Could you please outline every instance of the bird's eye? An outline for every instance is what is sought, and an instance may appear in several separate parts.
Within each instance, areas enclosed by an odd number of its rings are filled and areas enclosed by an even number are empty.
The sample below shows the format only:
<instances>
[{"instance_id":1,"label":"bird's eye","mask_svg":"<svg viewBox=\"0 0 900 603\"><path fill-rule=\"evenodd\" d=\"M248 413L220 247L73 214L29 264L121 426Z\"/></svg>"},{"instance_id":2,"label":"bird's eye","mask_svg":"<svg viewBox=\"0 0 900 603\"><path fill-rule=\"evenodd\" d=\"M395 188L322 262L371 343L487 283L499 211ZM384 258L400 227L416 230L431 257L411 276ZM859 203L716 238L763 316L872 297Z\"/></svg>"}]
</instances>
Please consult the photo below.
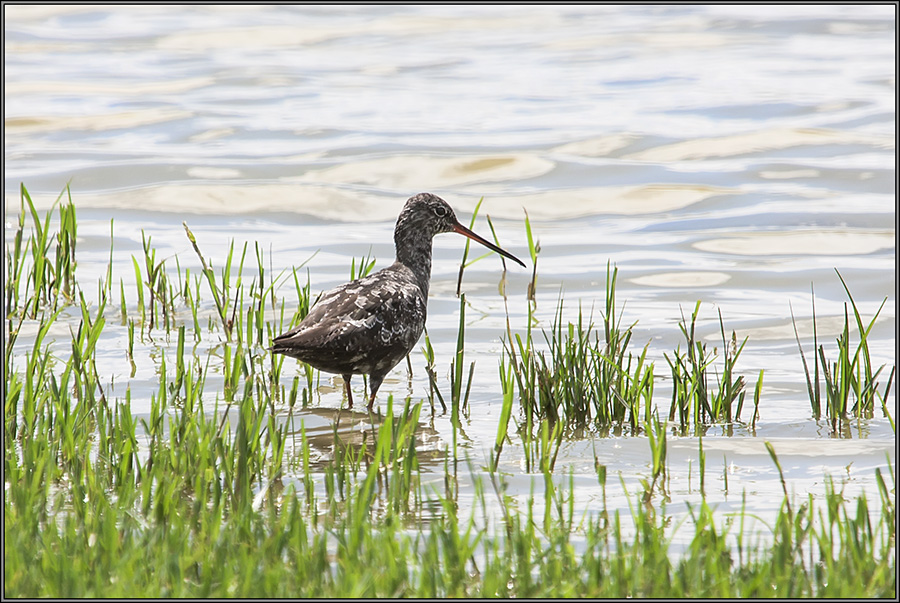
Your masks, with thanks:
<instances>
[{"instance_id":1,"label":"bird's eye","mask_svg":"<svg viewBox=\"0 0 900 603\"><path fill-rule=\"evenodd\" d=\"M436 216L442 218L446 216L447 214L447 210L445 207L441 206L434 206L433 210Z\"/></svg>"}]
</instances>

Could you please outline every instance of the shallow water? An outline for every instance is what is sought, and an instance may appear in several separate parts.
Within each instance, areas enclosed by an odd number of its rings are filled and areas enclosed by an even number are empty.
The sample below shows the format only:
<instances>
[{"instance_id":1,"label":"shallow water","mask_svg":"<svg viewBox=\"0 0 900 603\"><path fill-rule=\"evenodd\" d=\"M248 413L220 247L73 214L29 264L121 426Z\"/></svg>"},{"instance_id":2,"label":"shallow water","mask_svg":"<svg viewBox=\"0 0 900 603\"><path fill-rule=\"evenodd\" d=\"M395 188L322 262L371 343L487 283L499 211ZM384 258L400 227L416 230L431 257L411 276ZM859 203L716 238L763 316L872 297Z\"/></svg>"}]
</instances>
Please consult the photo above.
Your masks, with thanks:
<instances>
[{"instance_id":1,"label":"shallow water","mask_svg":"<svg viewBox=\"0 0 900 603\"><path fill-rule=\"evenodd\" d=\"M151 237L158 256L197 273L200 266L180 223L188 222L206 256L221 266L231 241L262 245L276 274L306 262L314 294L346 280L351 260L372 252L380 268L392 261L392 225L407 196L427 189L446 198L466 223L480 198L485 198L474 230L490 235L484 214L490 215L502 246L526 259L525 210L539 243L537 306L541 326L549 327L561 293L571 320L580 306L599 319L608 261L618 266L623 323L635 322L634 352L648 340L658 376L657 406L668 408L666 353L682 343L678 323L702 299L699 335L716 346L719 310L727 331L750 339L736 367L752 387L760 370L766 371L756 431L738 425L732 438L716 427L704 439L710 472L731 471L729 491L753 493L753 503L777 508L782 487L762 444L772 440L795 493L821 493L826 474L874 493L873 469L894 463L895 434L881 412L849 429L850 441L836 441L825 423L812 421L790 316L792 308L808 355L812 347L810 289L814 286L819 337L833 351L847 299L834 269L840 270L867 321L887 298L869 341L875 366L896 364L896 102L894 9L890 6L372 7L173 7L5 6L5 234L14 232L20 181L45 210L69 181L78 211L78 278L83 284L105 275L114 220L113 281L123 281L129 304L136 304L131 256L142 257L142 232ZM479 464L493 446L501 398L497 369L506 322L498 257L487 257L466 269L463 285L467 298L466 358L476 362L462 452ZM557 466L574 468L588 510L597 494L594 455L633 486L650 471L646 439L621 437L567 442ZM427 326L444 380L455 346L459 304L455 294L462 238L437 237ZM130 387L135 414L145 413L158 386L157 349L174 345L163 340L138 346L134 376L123 352L128 330L109 321L98 360L116 396ZM669 442L673 498L688 500L696 490L697 439L676 438ZM429 389L422 355L415 352L411 381L402 362L386 380L380 395L425 397ZM512 265L506 276L510 321L520 333L528 316L525 292L532 273ZM343 403L339 381L322 374L315 407L335 410ZM502 458L503 470L521 476L521 452L511 445ZM429 429L449 445L450 419L438 415ZM65 344L69 327L60 322L52 333ZM30 344L27 324L17 346L23 355ZM279 292L293 300L289 280Z\"/></svg>"}]
</instances>

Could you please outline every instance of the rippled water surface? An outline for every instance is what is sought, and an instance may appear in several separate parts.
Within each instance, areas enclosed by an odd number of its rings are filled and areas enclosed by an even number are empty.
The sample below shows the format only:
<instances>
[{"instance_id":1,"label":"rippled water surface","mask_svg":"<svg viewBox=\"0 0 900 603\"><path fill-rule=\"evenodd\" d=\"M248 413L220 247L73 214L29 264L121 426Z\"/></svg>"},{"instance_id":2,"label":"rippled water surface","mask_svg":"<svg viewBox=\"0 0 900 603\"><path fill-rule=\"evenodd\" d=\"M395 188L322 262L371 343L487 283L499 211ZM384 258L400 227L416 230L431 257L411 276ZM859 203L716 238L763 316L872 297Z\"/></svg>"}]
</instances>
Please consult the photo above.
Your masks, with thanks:
<instances>
[{"instance_id":1,"label":"rippled water surface","mask_svg":"<svg viewBox=\"0 0 900 603\"><path fill-rule=\"evenodd\" d=\"M442 195L466 223L480 198L485 198L474 230L490 235L484 214L490 215L502 246L526 259L525 211L539 242L537 305L540 326L549 327L562 291L569 318L602 306L607 261L618 266L623 322L635 325L636 350L648 341L657 376L669 375L665 358L683 340L677 324L702 299L699 336L717 346L720 310L727 330L750 338L737 366L751 387L766 370L757 430L738 425L733 438L717 427L704 439L710 467L731 472L730 491L761 494L760 504L778 507L782 488L762 442L774 442L796 493L821 492L825 474L870 489L873 469L894 462L895 433L882 413L852 426L849 440L830 439L828 425L812 420L790 315L793 307L807 352L812 348L810 290L814 285L820 344L832 345L842 326L846 295L834 270L839 269L866 319L888 298L869 340L875 366L896 364L896 294L896 36L893 6L567 7L173 7L5 6L5 234L14 232L21 181L45 210L69 181L78 212L78 278L88 284L104 276L109 258L110 219L114 220L114 279L123 281L129 304L135 304L132 255L142 258L142 231L171 266L200 269L180 223L188 222L205 254L221 266L231 241L261 243L276 273L306 263L314 293L347 280L351 260L372 252L380 268L393 261L393 222L406 197L424 190ZM486 458L495 438L501 398L497 368L506 322L497 256L467 267L463 283L467 298L466 355L477 363L461 445L477 463ZM456 339L459 304L454 291L464 240L447 234L436 239L428 325L444 389ZM649 472L649 448L644 438L615 437L568 441L557 462L575 468L587 508L597 494L594 456L630 482ZM142 346L133 377L123 351L128 330L109 321L99 360L119 397L130 385L135 413L146 412L159 383L154 343ZM673 495L686 500L696 489L696 438L673 438L670 456ZM416 350L411 381L403 362L386 380L379 394L420 399L429 393L424 357ZM323 374L307 424L328 426L342 400L340 381ZM518 333L526 327L526 288L532 273L511 265L507 277L510 322ZM450 419L438 414L427 429L436 447L450 443ZM520 475L520 452L510 447L503 469ZM668 380L658 382L656 405L668 409ZM64 344L69 334L63 322L55 333ZM279 290L292 304L293 282ZM288 360L284 379L291 379L297 363ZM21 354L31 345L24 327Z\"/></svg>"}]
</instances>

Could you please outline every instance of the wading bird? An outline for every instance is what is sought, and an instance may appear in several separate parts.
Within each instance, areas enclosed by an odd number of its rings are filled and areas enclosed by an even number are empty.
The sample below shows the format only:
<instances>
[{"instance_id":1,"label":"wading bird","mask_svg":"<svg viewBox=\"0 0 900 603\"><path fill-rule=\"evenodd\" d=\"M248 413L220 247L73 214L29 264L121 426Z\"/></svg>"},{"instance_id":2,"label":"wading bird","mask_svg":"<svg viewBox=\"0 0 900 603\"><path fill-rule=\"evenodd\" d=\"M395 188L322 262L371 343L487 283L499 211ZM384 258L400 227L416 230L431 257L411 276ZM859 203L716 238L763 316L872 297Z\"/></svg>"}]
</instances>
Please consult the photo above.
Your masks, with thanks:
<instances>
[{"instance_id":1,"label":"wading bird","mask_svg":"<svg viewBox=\"0 0 900 603\"><path fill-rule=\"evenodd\" d=\"M350 408L352 404L350 384L351 374L368 374L370 395L367 408L372 409L376 394L386 374L412 350L424 330L432 260L432 238L437 234L451 232L459 233L526 267L523 262L508 252L492 244L459 223L451 207L442 199L430 193L419 193L407 201L398 218L394 234L396 260L392 265L366 277L339 286L323 294L320 300L296 327L274 338L272 352L292 357L323 371L342 375Z\"/></svg>"}]
</instances>

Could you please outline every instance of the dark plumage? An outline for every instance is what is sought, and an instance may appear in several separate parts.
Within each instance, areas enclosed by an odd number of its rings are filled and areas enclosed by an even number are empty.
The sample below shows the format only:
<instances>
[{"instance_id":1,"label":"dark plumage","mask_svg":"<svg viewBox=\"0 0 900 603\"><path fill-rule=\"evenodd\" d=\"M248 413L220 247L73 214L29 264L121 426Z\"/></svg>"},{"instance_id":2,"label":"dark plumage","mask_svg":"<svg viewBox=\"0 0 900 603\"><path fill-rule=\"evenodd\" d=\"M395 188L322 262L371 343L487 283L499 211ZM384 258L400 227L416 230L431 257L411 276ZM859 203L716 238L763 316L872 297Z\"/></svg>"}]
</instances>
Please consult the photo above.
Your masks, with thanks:
<instances>
[{"instance_id":1,"label":"dark plumage","mask_svg":"<svg viewBox=\"0 0 900 603\"><path fill-rule=\"evenodd\" d=\"M372 407L377 392L386 374L412 350L422 333L425 325L432 256L432 239L434 235L447 232L460 233L525 266L518 258L494 245L459 224L452 209L444 200L430 193L421 193L410 198L399 215L394 233L396 260L392 265L373 274L337 287L325 293L299 325L274 339L272 351L301 360L320 370L343 375L349 404L352 408L350 380L352 374L368 374L370 393L368 408Z\"/></svg>"}]
</instances>

